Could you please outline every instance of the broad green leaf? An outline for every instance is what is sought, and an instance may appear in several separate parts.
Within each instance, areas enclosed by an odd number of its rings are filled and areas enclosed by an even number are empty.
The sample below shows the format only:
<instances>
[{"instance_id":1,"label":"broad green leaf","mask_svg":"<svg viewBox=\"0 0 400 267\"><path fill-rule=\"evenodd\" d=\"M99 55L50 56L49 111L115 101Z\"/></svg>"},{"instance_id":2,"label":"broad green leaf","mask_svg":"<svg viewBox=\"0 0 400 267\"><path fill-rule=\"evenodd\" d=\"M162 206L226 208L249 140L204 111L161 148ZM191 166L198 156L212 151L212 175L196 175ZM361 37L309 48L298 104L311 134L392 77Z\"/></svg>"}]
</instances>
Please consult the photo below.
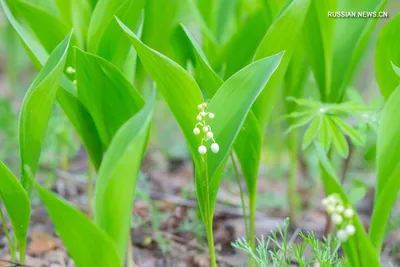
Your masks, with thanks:
<instances>
[{"instance_id":1,"label":"broad green leaf","mask_svg":"<svg viewBox=\"0 0 400 267\"><path fill-rule=\"evenodd\" d=\"M398 152L400 148L400 136L398 132L400 128L400 122L397 118L397 115L400 111L400 86L398 86L386 103L381 115L378 129L377 152L377 179L376 196L379 197L387 181L392 175L400 159L400 155Z\"/></svg>"},{"instance_id":2,"label":"broad green leaf","mask_svg":"<svg viewBox=\"0 0 400 267\"><path fill-rule=\"evenodd\" d=\"M271 25L257 49L254 56L254 60L266 57L284 51L285 53L277 71L273 75L265 88L255 103L252 109L256 117L259 122L261 131L264 132L268 123L273 107L279 94L279 90L294 47L295 47L298 35L301 31L304 20L311 0L292 0L287 6Z\"/></svg>"},{"instance_id":3,"label":"broad green leaf","mask_svg":"<svg viewBox=\"0 0 400 267\"><path fill-rule=\"evenodd\" d=\"M352 267L360 267L367 266L376 267L381 266L379 260L379 254L375 253L374 247L371 241L368 237L362 222L360 220L357 213L355 213L353 219L353 224L356 228L355 235L349 238L349 240L343 243L342 246ZM324 149L317 143L314 142L319 162L321 166L323 183L327 195L334 194L338 194L346 204L351 205L350 201L347 197L342 187L333 167L325 153Z\"/></svg>"},{"instance_id":4,"label":"broad green leaf","mask_svg":"<svg viewBox=\"0 0 400 267\"><path fill-rule=\"evenodd\" d=\"M400 14L397 14L393 19L384 26L380 32L377 42L375 56L375 69L377 81L382 95L387 99L390 95L397 87L400 83L400 80L394 69L393 65L400 65L400 37L399 33L400 29Z\"/></svg>"},{"instance_id":5,"label":"broad green leaf","mask_svg":"<svg viewBox=\"0 0 400 267\"><path fill-rule=\"evenodd\" d=\"M304 89L306 85L309 78L310 67L306 57L305 50L301 39L300 43L294 52L289 63L287 70L285 74L284 83L284 97L287 98L287 97L302 98L304 94ZM292 113L296 108L295 103L291 101L285 101L286 113Z\"/></svg>"},{"instance_id":6,"label":"broad green leaf","mask_svg":"<svg viewBox=\"0 0 400 267\"><path fill-rule=\"evenodd\" d=\"M345 135L349 136L354 143L356 145L357 145L361 146L365 144L365 140L364 140L363 136L360 135L359 132L352 127L350 126L346 123L340 118L336 116L332 116L331 119L340 129Z\"/></svg>"},{"instance_id":7,"label":"broad green leaf","mask_svg":"<svg viewBox=\"0 0 400 267\"><path fill-rule=\"evenodd\" d=\"M223 83L223 81L218 75L212 68L209 63L200 46L186 27L181 23L181 28L184 33L184 35L187 39L187 46L191 47L190 50L193 55L193 64L195 67L195 76L196 80L202 89L206 92L207 96L211 98Z\"/></svg>"},{"instance_id":8,"label":"broad green leaf","mask_svg":"<svg viewBox=\"0 0 400 267\"><path fill-rule=\"evenodd\" d=\"M320 129L321 119L320 115L319 117L315 118L305 132L302 143L302 150L306 150L316 137Z\"/></svg>"},{"instance_id":9,"label":"broad green leaf","mask_svg":"<svg viewBox=\"0 0 400 267\"><path fill-rule=\"evenodd\" d=\"M249 18L222 49L221 61L222 61L226 64L226 68L225 72L224 77L229 77L237 71L246 65L250 63L255 52L260 42L263 38L268 27L269 26L265 20L262 12L257 12Z\"/></svg>"},{"instance_id":10,"label":"broad green leaf","mask_svg":"<svg viewBox=\"0 0 400 267\"><path fill-rule=\"evenodd\" d=\"M331 116L327 117L326 116L327 121L330 125L330 129L332 140L332 141L338 152L341 157L346 158L347 158L348 154L349 154L349 150L347 142L345 138L340 131L337 126L331 118Z\"/></svg>"},{"instance_id":11,"label":"broad green leaf","mask_svg":"<svg viewBox=\"0 0 400 267\"><path fill-rule=\"evenodd\" d=\"M177 121L187 141L190 150L196 165L200 166L201 162L200 154L197 151L198 144L200 144L200 137L193 135L193 129L197 122L196 117L198 113L197 106L205 101L204 100L199 87L193 78L178 64L165 56L143 44L130 29L125 26L122 22L118 21L121 27L127 34L135 48L138 55L152 79L157 83L157 87L163 96Z\"/></svg>"},{"instance_id":12,"label":"broad green leaf","mask_svg":"<svg viewBox=\"0 0 400 267\"><path fill-rule=\"evenodd\" d=\"M29 224L30 214L31 211L29 198L27 193L21 184L8 168L0 160L0 198L3 203L11 222L13 229L14 234L18 243L20 256L20 261L24 262L27 238L27 233Z\"/></svg>"},{"instance_id":13,"label":"broad green leaf","mask_svg":"<svg viewBox=\"0 0 400 267\"><path fill-rule=\"evenodd\" d=\"M95 127L93 120L90 115L77 98L76 95L76 89L71 82L64 75L61 82L61 90L58 91L57 100L80 136L82 141L88 152L92 162L97 169L100 164L102 156L102 149L101 142ZM5 0L0 0L0 4L7 18L20 37L27 51L36 65L40 70L48 59L48 55L44 48L37 42L30 32L25 29L14 17Z\"/></svg>"},{"instance_id":14,"label":"broad green leaf","mask_svg":"<svg viewBox=\"0 0 400 267\"><path fill-rule=\"evenodd\" d=\"M41 200L44 204L55 227L56 231L61 238L69 254L77 267L122 267L123 265L119 258L114 244L111 238L78 209L60 197L41 186L37 182L32 181L39 194Z\"/></svg>"},{"instance_id":15,"label":"broad green leaf","mask_svg":"<svg viewBox=\"0 0 400 267\"><path fill-rule=\"evenodd\" d=\"M331 72L332 64L332 40L334 33L335 20L327 17L328 11L332 11L336 10L336 0L321 1L317 0L312 0L310 6L304 25L303 32L306 52L317 84L320 92L321 98L324 101L328 97L330 89Z\"/></svg>"},{"instance_id":16,"label":"broad green leaf","mask_svg":"<svg viewBox=\"0 0 400 267\"><path fill-rule=\"evenodd\" d=\"M113 240L116 246L121 262L123 262L127 247L133 207L133 200L137 178L139 172L149 130L149 127L153 111L154 99L150 99L146 105L141 111L126 122L118 131L115 135L107 151L99 171L96 187L95 200L95 221ZM117 202L110 201L110 199L118 199Z\"/></svg>"},{"instance_id":17,"label":"broad green leaf","mask_svg":"<svg viewBox=\"0 0 400 267\"><path fill-rule=\"evenodd\" d=\"M87 35L92 9L90 2L90 0L55 0L54 2L62 21L69 26L73 28L78 40L79 44L81 48L85 48L86 46Z\"/></svg>"},{"instance_id":18,"label":"broad green leaf","mask_svg":"<svg viewBox=\"0 0 400 267\"><path fill-rule=\"evenodd\" d=\"M46 133L47 125L51 115L59 86L65 63L71 35L71 32L51 54L48 60L31 85L24 98L21 108L19 122L19 134L21 162L21 175L22 183L29 193L31 189L31 183L25 176L25 170L23 166L28 165L32 171L33 175L35 174L38 166L42 143Z\"/></svg>"},{"instance_id":19,"label":"broad green leaf","mask_svg":"<svg viewBox=\"0 0 400 267\"><path fill-rule=\"evenodd\" d=\"M71 30L72 28L69 27L53 15L42 9L27 2L23 1L19 1L17 6L19 11L24 19L30 27L42 45L49 54L52 52ZM72 34L71 39L71 47L77 44L74 34ZM72 57L68 58L67 65L72 65Z\"/></svg>"},{"instance_id":20,"label":"broad green leaf","mask_svg":"<svg viewBox=\"0 0 400 267\"><path fill-rule=\"evenodd\" d=\"M139 91L135 89L125 77L114 65L100 57L77 49L76 51L77 75L78 97L93 117L96 126L104 146L107 147L116 131L131 117L143 107L144 101Z\"/></svg>"},{"instance_id":21,"label":"broad green leaf","mask_svg":"<svg viewBox=\"0 0 400 267\"><path fill-rule=\"evenodd\" d=\"M216 18L215 29L215 36L218 43L222 44L226 42L232 34L235 29L236 23L235 18L235 14L238 4L238 0L220 0L216 2L216 12L215 14Z\"/></svg>"},{"instance_id":22,"label":"broad green leaf","mask_svg":"<svg viewBox=\"0 0 400 267\"><path fill-rule=\"evenodd\" d=\"M97 53L103 34L107 31L108 27L112 20L114 20L114 16L118 10L125 1L123 0L98 0L98 1L92 14L90 22L88 31L87 50L92 53Z\"/></svg>"},{"instance_id":23,"label":"broad green leaf","mask_svg":"<svg viewBox=\"0 0 400 267\"><path fill-rule=\"evenodd\" d=\"M364 53L374 29L379 19L367 19L351 18L336 20L334 40L333 63L330 101L341 101L345 93L344 93L349 83L351 82L357 67L361 63L361 58ZM338 0L338 10L355 11L374 11L378 13L384 9L389 0L374 0L356 1Z\"/></svg>"},{"instance_id":24,"label":"broad green leaf","mask_svg":"<svg viewBox=\"0 0 400 267\"><path fill-rule=\"evenodd\" d=\"M383 243L385 228L389 218L400 188L399 178L400 168L399 166L400 156L398 152L400 148L400 137L398 133L400 128L400 123L396 116L400 111L400 85L390 96L382 112L378 131L377 150L377 182L375 196L375 205L371 222L371 227L370 236L377 250L380 251Z\"/></svg>"},{"instance_id":25,"label":"broad green leaf","mask_svg":"<svg viewBox=\"0 0 400 267\"><path fill-rule=\"evenodd\" d=\"M211 120L209 124L214 134L216 139L220 146L219 153L209 155L208 172L214 181L210 181L218 185L217 176L214 180L214 174L218 174L223 167L222 163L227 157L233 143L241 128L250 109L254 102L261 93L269 80L280 64L283 54L282 53L263 59L257 61L245 67L232 76L220 87L211 100L207 110L215 114L215 119ZM213 188L218 188L218 186L210 186Z\"/></svg>"},{"instance_id":26,"label":"broad green leaf","mask_svg":"<svg viewBox=\"0 0 400 267\"><path fill-rule=\"evenodd\" d=\"M98 55L111 62L119 68L121 68L126 59L131 43L126 38L125 34L119 26L115 19L112 19L107 26L107 30L103 34L99 43L98 49L96 52ZM140 16L142 13L146 0L137 0L133 1L125 1L117 11L115 15L126 25L131 29L137 28Z\"/></svg>"}]
</instances>

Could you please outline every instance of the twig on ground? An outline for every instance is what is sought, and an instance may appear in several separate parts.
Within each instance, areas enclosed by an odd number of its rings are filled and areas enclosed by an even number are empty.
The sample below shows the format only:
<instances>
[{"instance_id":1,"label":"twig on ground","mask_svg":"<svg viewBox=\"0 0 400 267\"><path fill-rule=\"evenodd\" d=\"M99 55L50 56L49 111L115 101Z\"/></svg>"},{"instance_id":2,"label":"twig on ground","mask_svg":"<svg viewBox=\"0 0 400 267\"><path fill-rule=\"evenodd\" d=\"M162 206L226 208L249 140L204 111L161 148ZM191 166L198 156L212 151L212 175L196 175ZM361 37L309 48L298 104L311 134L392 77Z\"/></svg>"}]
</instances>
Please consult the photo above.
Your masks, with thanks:
<instances>
[{"instance_id":1,"label":"twig on ground","mask_svg":"<svg viewBox=\"0 0 400 267\"><path fill-rule=\"evenodd\" d=\"M23 264L21 263L16 262L4 259L0 259L0 262L4 262L10 264L11 264L12 267L31 267L33 266Z\"/></svg>"}]
</instances>

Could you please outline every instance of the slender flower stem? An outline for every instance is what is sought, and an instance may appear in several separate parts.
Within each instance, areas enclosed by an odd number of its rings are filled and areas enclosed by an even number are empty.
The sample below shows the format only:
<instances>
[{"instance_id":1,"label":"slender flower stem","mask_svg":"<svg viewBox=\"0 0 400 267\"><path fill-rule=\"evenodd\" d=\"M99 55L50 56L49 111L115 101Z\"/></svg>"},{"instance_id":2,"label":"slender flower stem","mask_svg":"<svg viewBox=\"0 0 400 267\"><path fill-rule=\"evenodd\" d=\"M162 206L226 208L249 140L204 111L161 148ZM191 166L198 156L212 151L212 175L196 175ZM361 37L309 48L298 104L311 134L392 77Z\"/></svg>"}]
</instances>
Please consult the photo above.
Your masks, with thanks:
<instances>
[{"instance_id":1,"label":"slender flower stem","mask_svg":"<svg viewBox=\"0 0 400 267\"><path fill-rule=\"evenodd\" d=\"M298 205L297 200L297 136L295 131L290 132L290 169L288 187L288 194L289 212L289 216L291 220L292 226L296 227L297 225L297 218L296 209Z\"/></svg>"},{"instance_id":2,"label":"slender flower stem","mask_svg":"<svg viewBox=\"0 0 400 267\"><path fill-rule=\"evenodd\" d=\"M257 191L254 189L250 191L249 192L249 242L251 247L253 251L256 251L255 239L256 235L255 230L255 223L256 205ZM255 262L253 258L251 258L249 262L250 266L250 267L254 267L255 266ZM256 188L255 185L254 188Z\"/></svg>"},{"instance_id":3,"label":"slender flower stem","mask_svg":"<svg viewBox=\"0 0 400 267\"><path fill-rule=\"evenodd\" d=\"M213 215L212 213L210 199L209 184L208 169L207 154L205 154L204 156L203 154L204 170L204 177L202 177L206 182L206 206L205 223L209 248L209 253L211 265L213 267L217 267L216 260L214 244L213 231Z\"/></svg>"},{"instance_id":4,"label":"slender flower stem","mask_svg":"<svg viewBox=\"0 0 400 267\"><path fill-rule=\"evenodd\" d=\"M13 243L10 236L9 231L7 227L7 222L6 222L4 214L2 209L0 206L0 218L3 225L3 227L6 237L9 247L10 254L11 256L11 260L15 262L16 260L16 251Z\"/></svg>"},{"instance_id":5,"label":"slender flower stem","mask_svg":"<svg viewBox=\"0 0 400 267\"><path fill-rule=\"evenodd\" d=\"M245 229L245 233L248 240L252 237L250 236L249 235L249 231L248 218L246 208L246 204L244 198L244 194L243 189L241 185L240 177L235 159L234 158L233 152L230 153L232 154L230 154L233 167L235 174L236 181L238 186L240 195L242 210L244 221Z\"/></svg>"}]
</instances>

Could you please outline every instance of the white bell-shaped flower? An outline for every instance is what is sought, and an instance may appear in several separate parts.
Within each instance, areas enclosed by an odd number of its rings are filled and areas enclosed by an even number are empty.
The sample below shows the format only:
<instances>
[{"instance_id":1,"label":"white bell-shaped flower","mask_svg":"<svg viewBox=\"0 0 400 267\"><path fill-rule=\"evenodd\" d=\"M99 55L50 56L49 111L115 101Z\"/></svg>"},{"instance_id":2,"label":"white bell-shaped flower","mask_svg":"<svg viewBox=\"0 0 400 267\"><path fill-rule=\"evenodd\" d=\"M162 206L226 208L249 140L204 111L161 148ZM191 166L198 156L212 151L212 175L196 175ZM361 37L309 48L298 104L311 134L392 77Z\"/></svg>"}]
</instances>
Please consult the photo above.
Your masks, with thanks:
<instances>
[{"instance_id":1,"label":"white bell-shaped flower","mask_svg":"<svg viewBox=\"0 0 400 267\"><path fill-rule=\"evenodd\" d=\"M215 153L217 153L219 150L219 145L217 143L213 143L211 146L211 150Z\"/></svg>"},{"instance_id":2,"label":"white bell-shaped flower","mask_svg":"<svg viewBox=\"0 0 400 267\"><path fill-rule=\"evenodd\" d=\"M204 154L207 152L207 148L203 145L201 145L200 147L199 145L198 152L203 155Z\"/></svg>"}]
</instances>

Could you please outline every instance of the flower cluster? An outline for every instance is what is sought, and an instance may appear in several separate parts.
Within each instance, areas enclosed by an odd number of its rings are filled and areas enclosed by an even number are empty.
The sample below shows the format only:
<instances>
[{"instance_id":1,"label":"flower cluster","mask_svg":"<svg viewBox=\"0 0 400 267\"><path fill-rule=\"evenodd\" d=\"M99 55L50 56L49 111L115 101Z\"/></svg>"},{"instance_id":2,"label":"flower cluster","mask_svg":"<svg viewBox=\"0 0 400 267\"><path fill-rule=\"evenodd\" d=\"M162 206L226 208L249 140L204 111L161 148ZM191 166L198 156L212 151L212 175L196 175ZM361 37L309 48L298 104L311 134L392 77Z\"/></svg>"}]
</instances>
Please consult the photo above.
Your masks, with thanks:
<instances>
[{"instance_id":1,"label":"flower cluster","mask_svg":"<svg viewBox=\"0 0 400 267\"><path fill-rule=\"evenodd\" d=\"M344 205L342 200L339 195L333 194L328 196L322 200L322 204L325 208L327 212L331 217L332 221L336 226L338 230L337 232L337 236L340 241L345 242L351 236L355 234L355 227L352 222L353 221L354 211L350 205L346 206Z\"/></svg>"},{"instance_id":2,"label":"flower cluster","mask_svg":"<svg viewBox=\"0 0 400 267\"><path fill-rule=\"evenodd\" d=\"M192 132L196 135L203 134L203 136L201 140L201 144L198 149L198 152L203 155L207 152L207 149L206 144L208 140L212 140L211 148L212 152L217 153L219 150L219 146L215 141L213 132L211 131L211 127L207 124L206 120L207 116L210 119L214 119L215 115L213 114L215 113L207 112L206 113L207 103L204 102L198 106L199 113L196 118L198 122Z\"/></svg>"}]
</instances>

